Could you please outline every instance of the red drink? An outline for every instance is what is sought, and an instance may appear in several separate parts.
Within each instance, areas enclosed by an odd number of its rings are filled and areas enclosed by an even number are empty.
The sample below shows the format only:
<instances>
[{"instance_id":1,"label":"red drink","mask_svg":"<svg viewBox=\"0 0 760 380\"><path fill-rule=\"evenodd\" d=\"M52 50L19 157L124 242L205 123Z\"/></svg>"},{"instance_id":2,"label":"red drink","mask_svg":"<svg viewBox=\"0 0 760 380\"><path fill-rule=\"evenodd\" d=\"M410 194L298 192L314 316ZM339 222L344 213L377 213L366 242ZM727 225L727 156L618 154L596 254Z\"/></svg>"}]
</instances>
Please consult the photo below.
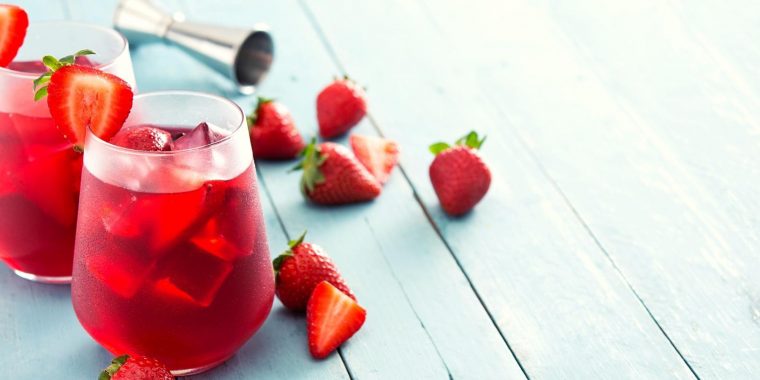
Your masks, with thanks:
<instances>
[{"instance_id":1,"label":"red drink","mask_svg":"<svg viewBox=\"0 0 760 380\"><path fill-rule=\"evenodd\" d=\"M99 343L115 354L138 353L156 357L173 369L201 367L228 359L261 326L270 311L273 293L273 276L258 199L253 191L255 184L254 169L250 168L233 180L204 182L197 190L172 194L138 193L105 183L85 170L82 185L90 196L82 209L78 244L82 246L75 262L76 285L72 289L72 296L81 324Z\"/></svg>"},{"instance_id":2,"label":"red drink","mask_svg":"<svg viewBox=\"0 0 760 380\"><path fill-rule=\"evenodd\" d=\"M135 83L126 41L113 29L72 22L30 23L25 40L14 61L6 68L0 67L0 259L22 277L42 282L67 283L71 278L80 181L83 158L62 135L50 115L46 100L34 101L33 81L47 70L39 60L46 54L62 57L85 48L94 49L97 53L92 62L85 57L78 58L76 64L94 66L102 63L104 71L119 76L131 84Z\"/></svg>"},{"instance_id":3,"label":"red drink","mask_svg":"<svg viewBox=\"0 0 760 380\"><path fill-rule=\"evenodd\" d=\"M67 277L71 275L80 176L82 167L82 155L74 151L71 144L63 138L51 118L0 113L0 257L13 269L38 276L53 277Z\"/></svg>"},{"instance_id":4,"label":"red drink","mask_svg":"<svg viewBox=\"0 0 760 380\"><path fill-rule=\"evenodd\" d=\"M95 340L115 355L130 354L154 357L164 363L177 375L199 372L219 364L234 354L263 324L271 308L274 296L274 279L259 200L250 144L242 111L233 103L219 97L183 92L138 95L124 130L125 136L133 136L132 131L143 130L152 119L176 125L206 121L194 129L161 128L160 133L172 136L171 151L144 151L128 149L100 140L88 133L86 143L72 287L73 305L80 323ZM118 134L112 141L121 141Z\"/></svg>"},{"instance_id":5,"label":"red drink","mask_svg":"<svg viewBox=\"0 0 760 380\"><path fill-rule=\"evenodd\" d=\"M72 146L57 129L51 117L36 117L10 113L0 113L0 215L0 256L12 269L39 277L56 278L67 278L71 275L79 189L82 165L82 155L74 151ZM8 68L21 72L38 74L46 71L45 65L38 61L12 62ZM93 65L85 56L78 64Z\"/></svg>"}]
</instances>

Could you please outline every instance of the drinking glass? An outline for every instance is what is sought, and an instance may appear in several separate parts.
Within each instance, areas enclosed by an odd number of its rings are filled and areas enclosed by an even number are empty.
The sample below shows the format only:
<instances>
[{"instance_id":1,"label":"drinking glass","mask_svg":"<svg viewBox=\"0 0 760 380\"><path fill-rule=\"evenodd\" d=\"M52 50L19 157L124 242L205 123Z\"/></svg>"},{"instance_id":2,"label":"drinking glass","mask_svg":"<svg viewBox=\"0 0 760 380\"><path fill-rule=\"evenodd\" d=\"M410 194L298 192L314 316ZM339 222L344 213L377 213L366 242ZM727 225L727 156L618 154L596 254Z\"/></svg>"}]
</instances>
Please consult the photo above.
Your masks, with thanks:
<instances>
[{"instance_id":1,"label":"drinking glass","mask_svg":"<svg viewBox=\"0 0 760 380\"><path fill-rule=\"evenodd\" d=\"M127 42L117 31L97 26L72 22L44 22L30 24L25 41L16 58L7 69L0 67L0 258L21 277L36 281L51 283L70 283L82 161L82 155L74 151L72 146L57 129L45 100L34 102L33 81L46 69L40 62L44 54L60 57L85 49L94 50L97 54L89 57L83 62L120 77L134 87L135 81Z\"/></svg>"},{"instance_id":2,"label":"drinking glass","mask_svg":"<svg viewBox=\"0 0 760 380\"><path fill-rule=\"evenodd\" d=\"M87 132L72 285L73 306L80 323L95 340L114 354L148 355L162 361L177 375L198 373L218 365L234 354L259 328L268 316L274 298L274 282L245 116L236 104L220 97L199 93L175 91L143 94L135 97L132 112L124 127L149 125L161 127L176 136L187 133L202 121L213 127L221 139L206 145L184 150L153 152L132 150L111 144Z\"/></svg>"}]
</instances>

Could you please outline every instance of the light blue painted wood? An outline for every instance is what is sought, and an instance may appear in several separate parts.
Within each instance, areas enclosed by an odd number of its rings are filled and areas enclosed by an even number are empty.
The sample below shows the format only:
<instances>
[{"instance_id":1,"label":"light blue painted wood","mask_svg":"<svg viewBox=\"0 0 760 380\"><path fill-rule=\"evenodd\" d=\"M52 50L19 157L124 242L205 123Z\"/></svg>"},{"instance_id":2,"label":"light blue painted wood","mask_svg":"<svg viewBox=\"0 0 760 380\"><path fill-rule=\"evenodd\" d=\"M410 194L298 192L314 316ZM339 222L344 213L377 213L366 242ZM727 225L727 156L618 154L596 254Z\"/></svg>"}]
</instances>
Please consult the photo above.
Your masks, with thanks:
<instances>
[{"instance_id":1,"label":"light blue painted wood","mask_svg":"<svg viewBox=\"0 0 760 380\"><path fill-rule=\"evenodd\" d=\"M301 316L286 312L277 299L271 314L266 323L253 339L246 344L235 356L221 367L209 373L193 377L200 379L236 379L249 377L266 378L319 379L335 379L348 378L348 374L339 357L335 356L321 362L313 361L308 352L305 325L305 319ZM143 92L164 89L177 89L202 90L220 93L232 93L233 89L228 82L213 72L206 72L205 68L188 56L176 49L162 45L134 46L132 53L139 90ZM73 19L106 25L110 24L112 10L117 1L111 0L102 2L99 7L92 9L92 2L88 0L69 0L68 5ZM276 256L287 241L268 196L261 190L261 200L266 221L271 255ZM211 78L222 88L214 88L205 82L201 84L186 80L193 77L198 78ZM177 1L163 2L167 9L182 10L183 3Z\"/></svg>"},{"instance_id":2,"label":"light blue painted wood","mask_svg":"<svg viewBox=\"0 0 760 380\"><path fill-rule=\"evenodd\" d=\"M298 175L285 173L292 164L261 164L265 181L290 233L294 234L308 228L313 239L325 246L338 263L362 302L369 309L369 318L361 339L352 340L342 351L351 372L356 377L386 378L403 377L435 378L447 375L440 356L445 350L444 364L456 377L485 378L522 377L516 363L453 260L437 237L419 208L408 186L399 175L387 186L382 197L370 205L330 209L307 206L297 189ZM295 2L229 2L228 7L242 10L237 18L210 2L187 2L189 16L200 15L209 20L241 25L263 19L271 22L277 45L276 62L270 76L261 88L262 94L279 98L293 110L298 124L307 135L315 133L314 100L319 89L338 73ZM359 129L359 133L373 133L366 122ZM243 104L251 104L251 98L237 98ZM407 221L405 228L399 229L398 219Z\"/></svg>"},{"instance_id":3,"label":"light blue painted wood","mask_svg":"<svg viewBox=\"0 0 760 380\"><path fill-rule=\"evenodd\" d=\"M646 1L622 4L593 1L574 2L572 6L555 2L513 1L502 11L494 11L493 3L480 2L466 11L447 9L438 13L438 25L478 20L477 26L462 37L450 27L444 36L455 40L480 84L502 111L505 122L513 125L609 253L695 371L702 378L754 378L758 372L757 281L758 264L757 203L758 158L757 137L758 112L756 71L757 45L733 51L733 43L757 33L757 3L701 3L699 23L688 3ZM508 35L531 35L530 46L518 38L499 40L486 32L498 28ZM502 49L491 49L489 61L479 55L498 42ZM480 43L473 45L466 38L478 34ZM729 32L719 32L717 25L724 25Z\"/></svg>"},{"instance_id":4,"label":"light blue painted wood","mask_svg":"<svg viewBox=\"0 0 760 380\"><path fill-rule=\"evenodd\" d=\"M562 37L541 25L528 29L524 24L532 24L534 15L526 12L510 14L510 26L503 25L509 3L495 1L479 8L476 19L463 9L480 4L430 2L427 7L401 1L380 4L365 2L348 7L339 1L312 1L308 4L344 66L351 75L367 83L373 100L373 114L384 133L400 141L405 149L403 165L444 234L530 376L541 378L693 378L691 372L603 253L598 248L562 198L510 130L504 117L491 111L480 78L492 72L510 71L510 66L504 44L512 43L537 55L543 51L531 50L533 38ZM490 135L483 152L496 174L492 190L475 212L462 219L450 219L441 214L426 175L431 157L425 147L440 138L451 140L475 128ZM571 104L573 95L555 88L528 87L532 78L561 76L565 72L545 73L535 66L517 74L524 80L521 87L504 87L505 92L537 94ZM551 114L554 109L534 100L532 113ZM479 56L478 67L464 57L471 52ZM566 137L561 141L572 147L574 139ZM443 20L432 8L452 18ZM361 53L370 48L373 54Z\"/></svg>"}]
</instances>

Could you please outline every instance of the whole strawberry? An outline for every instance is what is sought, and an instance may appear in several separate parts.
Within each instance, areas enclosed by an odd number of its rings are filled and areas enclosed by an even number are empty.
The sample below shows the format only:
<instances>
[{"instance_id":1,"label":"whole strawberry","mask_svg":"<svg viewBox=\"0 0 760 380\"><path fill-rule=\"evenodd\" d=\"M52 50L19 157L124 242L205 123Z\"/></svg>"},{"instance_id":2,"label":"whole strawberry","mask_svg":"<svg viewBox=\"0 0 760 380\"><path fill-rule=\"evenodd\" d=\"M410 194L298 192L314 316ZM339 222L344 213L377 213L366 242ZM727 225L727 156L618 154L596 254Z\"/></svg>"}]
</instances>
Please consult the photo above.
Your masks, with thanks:
<instances>
[{"instance_id":1,"label":"whole strawberry","mask_svg":"<svg viewBox=\"0 0 760 380\"><path fill-rule=\"evenodd\" d=\"M477 151L486 139L479 139L477 132L470 132L469 134L459 139L453 147L446 143L437 143L430 146L430 151L436 156L429 169L430 179L444 211L453 216L461 215L472 209L485 195L489 188L491 180L491 174L490 170Z\"/></svg>"},{"instance_id":2,"label":"whole strawberry","mask_svg":"<svg viewBox=\"0 0 760 380\"><path fill-rule=\"evenodd\" d=\"M289 249L272 261L276 276L276 294L285 307L294 311L304 311L314 288L322 281L327 281L354 300L355 297L341 276L333 262L318 245L303 242L306 231L298 239L289 242Z\"/></svg>"},{"instance_id":3,"label":"whole strawberry","mask_svg":"<svg viewBox=\"0 0 760 380\"><path fill-rule=\"evenodd\" d=\"M264 159L294 159L305 146L304 140L295 126L294 120L286 107L280 103L270 99L260 97L255 111L247 118L254 157Z\"/></svg>"},{"instance_id":4,"label":"whole strawberry","mask_svg":"<svg viewBox=\"0 0 760 380\"><path fill-rule=\"evenodd\" d=\"M317 113L320 135L324 138L331 138L340 136L359 123L366 114L367 108L366 99L366 95L363 89L348 77L341 79L337 79L321 91L317 99Z\"/></svg>"},{"instance_id":5,"label":"whole strawberry","mask_svg":"<svg viewBox=\"0 0 760 380\"><path fill-rule=\"evenodd\" d=\"M13 60L18 52L24 41L29 23L28 16L24 9L14 5L0 4L0 67L7 67Z\"/></svg>"},{"instance_id":6,"label":"whole strawberry","mask_svg":"<svg viewBox=\"0 0 760 380\"><path fill-rule=\"evenodd\" d=\"M98 380L169 380L174 379L167 367L155 359L142 356L135 356L123 355L113 359L111 364L100 374Z\"/></svg>"},{"instance_id":7,"label":"whole strawberry","mask_svg":"<svg viewBox=\"0 0 760 380\"><path fill-rule=\"evenodd\" d=\"M368 201L377 197L383 189L378 181L355 157L348 149L340 145L329 142L318 145L313 141L302 152L303 159L294 169L302 169L301 190L304 195L313 202L320 204L341 204Z\"/></svg>"}]
</instances>

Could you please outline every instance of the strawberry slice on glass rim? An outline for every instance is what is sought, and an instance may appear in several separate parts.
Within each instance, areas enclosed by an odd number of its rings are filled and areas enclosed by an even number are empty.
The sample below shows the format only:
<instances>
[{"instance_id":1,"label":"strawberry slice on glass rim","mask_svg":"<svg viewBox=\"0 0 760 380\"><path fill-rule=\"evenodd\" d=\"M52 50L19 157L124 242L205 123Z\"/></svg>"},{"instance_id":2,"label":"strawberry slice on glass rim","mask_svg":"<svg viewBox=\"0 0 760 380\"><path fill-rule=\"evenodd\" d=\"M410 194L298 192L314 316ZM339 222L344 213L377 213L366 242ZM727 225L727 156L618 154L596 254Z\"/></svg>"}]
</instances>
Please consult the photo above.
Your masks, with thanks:
<instances>
[{"instance_id":1,"label":"strawberry slice on glass rim","mask_svg":"<svg viewBox=\"0 0 760 380\"><path fill-rule=\"evenodd\" d=\"M88 49L60 59L50 56L44 56L43 62L50 70L35 80L35 101L47 96L48 109L62 134L74 145L74 149L82 152L87 128L91 129L96 136L107 141L118 133L131 111L134 95L130 85L117 76L93 68L75 64L76 58L94 53Z\"/></svg>"},{"instance_id":2,"label":"strawberry slice on glass rim","mask_svg":"<svg viewBox=\"0 0 760 380\"><path fill-rule=\"evenodd\" d=\"M27 13L21 8L14 5L0 4L0 67L7 67L13 61L24 41L29 23Z\"/></svg>"}]
</instances>

